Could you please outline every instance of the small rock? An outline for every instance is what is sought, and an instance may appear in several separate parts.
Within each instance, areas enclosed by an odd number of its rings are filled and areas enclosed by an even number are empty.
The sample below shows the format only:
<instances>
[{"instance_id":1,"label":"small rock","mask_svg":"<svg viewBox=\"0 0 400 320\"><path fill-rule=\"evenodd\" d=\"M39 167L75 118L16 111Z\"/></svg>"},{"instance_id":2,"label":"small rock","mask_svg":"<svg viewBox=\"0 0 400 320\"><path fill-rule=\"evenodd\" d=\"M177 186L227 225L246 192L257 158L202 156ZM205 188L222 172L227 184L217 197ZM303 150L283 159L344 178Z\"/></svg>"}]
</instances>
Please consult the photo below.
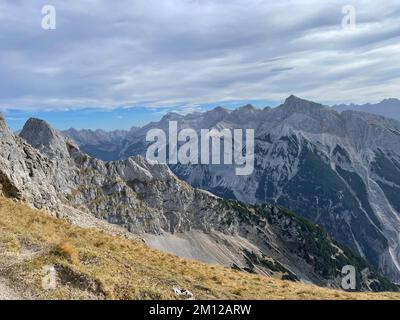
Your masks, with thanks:
<instances>
[{"instance_id":1,"label":"small rock","mask_svg":"<svg viewBox=\"0 0 400 320\"><path fill-rule=\"evenodd\" d=\"M188 300L194 300L194 296L193 295L190 291L183 289L181 289L177 287L173 287L172 290L172 292L176 295L180 297L185 297L187 301Z\"/></svg>"}]
</instances>

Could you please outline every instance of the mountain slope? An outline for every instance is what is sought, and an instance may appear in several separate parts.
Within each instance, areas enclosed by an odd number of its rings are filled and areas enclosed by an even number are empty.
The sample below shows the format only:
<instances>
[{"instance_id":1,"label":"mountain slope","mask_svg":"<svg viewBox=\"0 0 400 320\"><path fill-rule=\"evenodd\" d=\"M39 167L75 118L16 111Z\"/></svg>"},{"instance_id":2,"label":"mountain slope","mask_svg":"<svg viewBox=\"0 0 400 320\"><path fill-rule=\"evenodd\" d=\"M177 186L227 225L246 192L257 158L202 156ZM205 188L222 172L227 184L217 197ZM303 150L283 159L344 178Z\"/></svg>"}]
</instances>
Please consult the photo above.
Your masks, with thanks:
<instances>
[{"instance_id":1,"label":"mountain slope","mask_svg":"<svg viewBox=\"0 0 400 320\"><path fill-rule=\"evenodd\" d=\"M246 205L236 201L227 201L199 189L194 189L180 180L165 166L149 162L139 157L113 162L104 162L90 157L42 120L30 119L20 134L29 144L9 131L3 122L1 126L0 170L2 179L0 184L3 195L28 202L36 207L48 209L79 224L82 217L93 216L109 223L123 227L132 233L146 239L157 248L168 237L171 252L206 262L217 263L239 269L296 280L300 279L322 285L339 286L342 266L353 265L358 269L358 290L386 290L394 287L375 272L364 260L331 240L322 229L300 219L278 206L266 204L257 206ZM364 275L369 275L368 281L364 279Z\"/></svg>"},{"instance_id":2,"label":"mountain slope","mask_svg":"<svg viewBox=\"0 0 400 320\"><path fill-rule=\"evenodd\" d=\"M209 129L214 128L245 129L250 128L255 130L255 169L253 175L246 177L237 177L232 166L216 165L182 165L170 166L176 175L195 187L206 189L220 196L251 203L273 202L287 207L297 213L323 225L332 237L350 247L362 255L379 270L395 281L400 282L400 198L396 196L400 189L400 123L395 120L361 112L347 111L340 113L322 105L291 96L281 106L274 108L256 109L248 105L231 112L221 108L200 114L183 116L174 114L165 116L160 122L151 124L137 131L132 139L119 150L119 158L125 158L132 155L144 155L147 148L145 137L150 128L159 128L167 131L170 119L178 121L179 128Z\"/></svg>"},{"instance_id":3,"label":"mountain slope","mask_svg":"<svg viewBox=\"0 0 400 320\"><path fill-rule=\"evenodd\" d=\"M384 273L399 281L399 240L398 235L400 231L399 198L394 196L398 188L400 149L400 126L398 122L376 116L347 111L340 115L319 105L292 98L282 106L265 114L256 130L256 168L252 176L244 178L236 177L233 172L221 167L199 167L189 168L182 166L173 169L179 176L195 186L207 189L223 196L232 196L237 199L251 203L269 201L277 202L312 220L325 226L334 238L356 250Z\"/></svg>"},{"instance_id":4,"label":"mountain slope","mask_svg":"<svg viewBox=\"0 0 400 320\"><path fill-rule=\"evenodd\" d=\"M174 286L186 289L193 293L195 299L400 299L398 293L347 293L264 276L245 273L214 265L208 265L193 261L183 259L151 249L141 242L130 240L93 229L86 229L74 226L64 220L55 218L42 211L32 209L23 204L0 198L0 269L4 282L0 282L0 298L61 299L181 299L171 292ZM43 280L43 270L53 265L57 283L53 290L44 290L41 285Z\"/></svg>"}]
</instances>

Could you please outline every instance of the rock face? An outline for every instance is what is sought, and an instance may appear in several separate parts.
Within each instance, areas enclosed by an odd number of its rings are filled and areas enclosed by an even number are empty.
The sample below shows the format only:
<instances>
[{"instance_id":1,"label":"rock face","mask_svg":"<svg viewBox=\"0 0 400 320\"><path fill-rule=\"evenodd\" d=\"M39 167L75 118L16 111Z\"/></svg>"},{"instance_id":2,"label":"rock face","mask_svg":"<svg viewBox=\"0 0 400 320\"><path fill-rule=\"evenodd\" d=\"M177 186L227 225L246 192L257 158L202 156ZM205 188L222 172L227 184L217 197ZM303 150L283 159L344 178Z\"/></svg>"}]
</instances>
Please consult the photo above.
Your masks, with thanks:
<instances>
[{"instance_id":1,"label":"rock face","mask_svg":"<svg viewBox=\"0 0 400 320\"><path fill-rule=\"evenodd\" d=\"M276 205L266 204L254 206L219 198L205 191L193 188L176 177L167 166L149 162L140 156L113 162L105 162L92 158L79 150L80 149L43 121L36 119L29 119L18 138L9 131L3 120L0 121L0 188L2 195L23 200L38 208L47 208L68 219L70 210L91 214L111 224L117 224L146 239L155 247L208 262L215 262L252 272L271 274L295 281L299 279L323 285L338 286L341 280L341 268L346 265L354 265L358 271L358 289L369 290L397 290L389 281L375 273L365 260L330 239L322 229Z\"/></svg>"},{"instance_id":2,"label":"rock face","mask_svg":"<svg viewBox=\"0 0 400 320\"><path fill-rule=\"evenodd\" d=\"M177 176L195 187L205 189L224 198L236 199L251 204L269 202L280 204L313 221L324 226L332 237L350 247L364 257L378 269L395 281L400 282L400 199L397 195L400 191L400 123L395 120L371 114L352 111L338 112L322 105L291 96L281 106L274 108L256 109L250 106L246 106L231 112L220 108L205 113L182 116L174 114L166 116L158 123L151 124L136 132L135 138L119 150L119 158L125 158L131 155L144 155L146 150L145 135L150 128L160 128L166 130L171 116L178 122L180 128L193 128L197 130L211 128L221 129L226 128L255 129L255 170L251 176L237 177L232 166L177 165L170 167Z\"/></svg>"},{"instance_id":3,"label":"rock face","mask_svg":"<svg viewBox=\"0 0 400 320\"><path fill-rule=\"evenodd\" d=\"M51 183L50 177L56 175L56 167L54 163L35 149L21 138L13 135L9 130L1 116L0 123L0 141L1 145L0 152L0 193L5 196L27 201L39 209L45 207L56 210L60 208L58 196L56 189L62 189L62 177Z\"/></svg>"}]
</instances>

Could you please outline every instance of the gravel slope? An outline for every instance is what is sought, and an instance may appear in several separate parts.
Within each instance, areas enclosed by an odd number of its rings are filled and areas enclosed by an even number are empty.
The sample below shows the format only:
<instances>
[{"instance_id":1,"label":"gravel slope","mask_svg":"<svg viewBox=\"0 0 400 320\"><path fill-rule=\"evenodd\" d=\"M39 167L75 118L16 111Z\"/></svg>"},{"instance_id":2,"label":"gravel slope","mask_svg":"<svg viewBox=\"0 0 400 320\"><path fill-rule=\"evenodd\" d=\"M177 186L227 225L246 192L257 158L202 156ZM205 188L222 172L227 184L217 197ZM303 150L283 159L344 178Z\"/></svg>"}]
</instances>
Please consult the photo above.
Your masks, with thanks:
<instances>
[{"instance_id":1,"label":"gravel slope","mask_svg":"<svg viewBox=\"0 0 400 320\"><path fill-rule=\"evenodd\" d=\"M8 285L8 281L3 278L0 277L0 300L20 300L24 298L14 290Z\"/></svg>"}]
</instances>

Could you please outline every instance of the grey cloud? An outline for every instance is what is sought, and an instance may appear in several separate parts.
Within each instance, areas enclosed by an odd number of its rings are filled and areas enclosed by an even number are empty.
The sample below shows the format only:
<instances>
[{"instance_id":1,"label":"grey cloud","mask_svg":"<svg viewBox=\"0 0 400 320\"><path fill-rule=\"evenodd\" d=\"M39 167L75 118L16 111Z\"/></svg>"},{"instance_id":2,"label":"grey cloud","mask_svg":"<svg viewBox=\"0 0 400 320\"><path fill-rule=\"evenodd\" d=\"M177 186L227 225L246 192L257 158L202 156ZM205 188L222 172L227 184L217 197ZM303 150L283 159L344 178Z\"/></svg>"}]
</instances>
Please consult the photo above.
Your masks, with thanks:
<instances>
[{"instance_id":1,"label":"grey cloud","mask_svg":"<svg viewBox=\"0 0 400 320\"><path fill-rule=\"evenodd\" d=\"M56 0L51 1L57 10L57 31L44 31L40 27L42 1L3 1L0 5L0 83L0 108L114 107L128 105L194 104L226 100L267 99L279 100L292 93L323 102L341 103L349 100L357 102L374 101L398 94L393 88L400 85L399 73L400 61L392 50L384 50L397 45L399 36L400 4L393 0L380 1L379 8L373 0L356 1L358 27L354 34L341 30L342 8L348 1L287 0L283 1L243 0L206 0L200 1L178 0L123 0L114 2L95 0L68 1Z\"/></svg>"}]
</instances>

